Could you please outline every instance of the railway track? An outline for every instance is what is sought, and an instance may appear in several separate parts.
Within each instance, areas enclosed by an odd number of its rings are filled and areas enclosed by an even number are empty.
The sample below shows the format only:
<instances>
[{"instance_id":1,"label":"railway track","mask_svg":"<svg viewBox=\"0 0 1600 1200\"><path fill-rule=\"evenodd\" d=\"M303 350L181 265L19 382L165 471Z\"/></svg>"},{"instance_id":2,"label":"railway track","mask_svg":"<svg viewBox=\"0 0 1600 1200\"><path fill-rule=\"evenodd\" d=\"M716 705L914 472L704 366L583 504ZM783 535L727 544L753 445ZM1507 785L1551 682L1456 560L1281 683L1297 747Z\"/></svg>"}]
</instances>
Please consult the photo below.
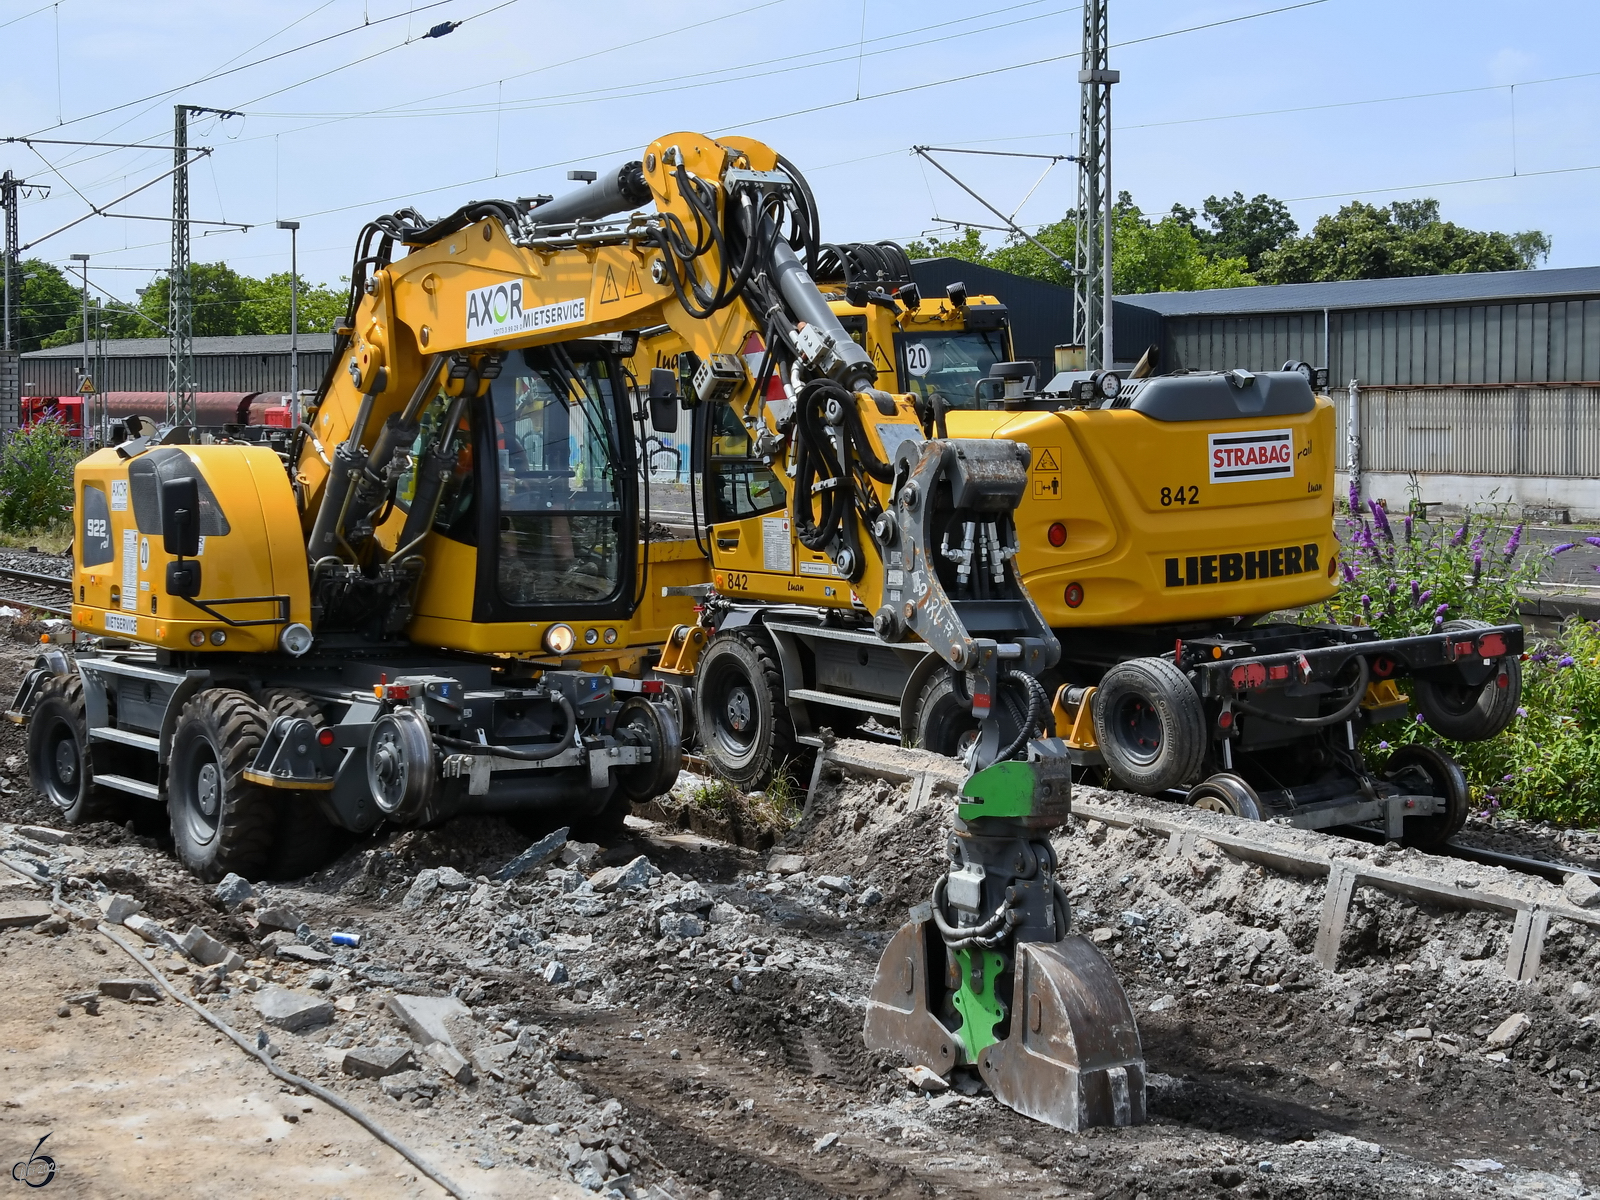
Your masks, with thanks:
<instances>
[{"instance_id":1,"label":"railway track","mask_svg":"<svg viewBox=\"0 0 1600 1200\"><path fill-rule=\"evenodd\" d=\"M70 579L0 566L0 604L39 611L70 618L71 584Z\"/></svg>"}]
</instances>

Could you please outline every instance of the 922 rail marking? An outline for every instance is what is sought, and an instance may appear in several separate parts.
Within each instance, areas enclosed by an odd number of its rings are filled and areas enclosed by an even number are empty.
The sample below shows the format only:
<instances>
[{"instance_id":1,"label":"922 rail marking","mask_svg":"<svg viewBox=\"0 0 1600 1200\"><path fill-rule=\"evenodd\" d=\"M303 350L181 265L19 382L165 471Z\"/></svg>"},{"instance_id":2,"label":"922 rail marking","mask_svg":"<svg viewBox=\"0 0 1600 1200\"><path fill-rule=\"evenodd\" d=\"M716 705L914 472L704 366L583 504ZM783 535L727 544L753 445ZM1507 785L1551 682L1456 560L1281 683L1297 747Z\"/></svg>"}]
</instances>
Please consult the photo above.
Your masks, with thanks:
<instances>
[{"instance_id":1,"label":"922 rail marking","mask_svg":"<svg viewBox=\"0 0 1600 1200\"><path fill-rule=\"evenodd\" d=\"M1163 507L1170 507L1175 504L1180 505L1197 505L1199 501L1197 485L1180 485L1175 488L1164 487L1160 489L1160 502Z\"/></svg>"}]
</instances>

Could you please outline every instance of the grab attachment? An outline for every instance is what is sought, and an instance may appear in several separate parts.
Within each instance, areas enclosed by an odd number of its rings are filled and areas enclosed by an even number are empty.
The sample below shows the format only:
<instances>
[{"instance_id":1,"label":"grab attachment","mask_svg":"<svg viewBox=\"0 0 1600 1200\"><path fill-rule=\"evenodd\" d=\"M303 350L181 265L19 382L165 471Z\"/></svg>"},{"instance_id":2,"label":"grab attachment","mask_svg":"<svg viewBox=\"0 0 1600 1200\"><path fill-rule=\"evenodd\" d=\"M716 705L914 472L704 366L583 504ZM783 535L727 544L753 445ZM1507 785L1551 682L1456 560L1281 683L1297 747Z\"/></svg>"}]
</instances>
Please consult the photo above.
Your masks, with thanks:
<instances>
[{"instance_id":1,"label":"grab attachment","mask_svg":"<svg viewBox=\"0 0 1600 1200\"><path fill-rule=\"evenodd\" d=\"M1070 906L1054 877L1056 860L1047 835L1070 814L1070 763L1056 738L1032 743L1029 762L1000 762L973 775L965 785L948 847L952 864L928 903L916 907L885 949L869 994L864 1034L868 1049L899 1052L908 1062L947 1077L956 1066L974 1066L998 1100L1026 1115L1071 1132L1098 1125L1129 1126L1145 1120L1145 1069L1136 1021L1123 989L1104 956L1083 936L1069 934Z\"/></svg>"}]
</instances>

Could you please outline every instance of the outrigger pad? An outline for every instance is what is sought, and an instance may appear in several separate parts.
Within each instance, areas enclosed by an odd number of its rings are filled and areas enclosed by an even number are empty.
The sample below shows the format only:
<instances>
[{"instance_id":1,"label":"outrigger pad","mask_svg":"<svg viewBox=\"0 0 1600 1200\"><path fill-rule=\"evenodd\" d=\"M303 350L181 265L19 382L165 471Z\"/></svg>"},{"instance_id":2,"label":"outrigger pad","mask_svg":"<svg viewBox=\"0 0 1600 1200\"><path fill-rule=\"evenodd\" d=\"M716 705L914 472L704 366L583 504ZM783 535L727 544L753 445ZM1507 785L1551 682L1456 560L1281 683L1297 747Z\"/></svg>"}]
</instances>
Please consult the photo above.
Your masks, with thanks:
<instances>
[{"instance_id":1,"label":"outrigger pad","mask_svg":"<svg viewBox=\"0 0 1600 1200\"><path fill-rule=\"evenodd\" d=\"M1052 943L1018 944L1011 1028L1007 1038L987 1048L979 1058L979 1072L998 1100L1023 1114L1073 1133L1094 1126L1130 1126L1145 1121L1145 1067L1135 1017L1120 983L1106 959L1080 934Z\"/></svg>"}]
</instances>

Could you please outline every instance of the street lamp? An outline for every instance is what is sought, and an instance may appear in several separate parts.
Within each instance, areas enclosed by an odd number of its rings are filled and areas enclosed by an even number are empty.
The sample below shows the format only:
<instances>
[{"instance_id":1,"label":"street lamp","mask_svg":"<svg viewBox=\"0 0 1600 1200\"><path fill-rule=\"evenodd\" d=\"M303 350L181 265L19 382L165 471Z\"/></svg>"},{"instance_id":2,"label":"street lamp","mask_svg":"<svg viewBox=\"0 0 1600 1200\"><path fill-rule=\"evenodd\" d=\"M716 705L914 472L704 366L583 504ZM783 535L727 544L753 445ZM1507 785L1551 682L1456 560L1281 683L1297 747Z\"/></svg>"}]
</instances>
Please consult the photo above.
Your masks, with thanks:
<instances>
[{"instance_id":1,"label":"street lamp","mask_svg":"<svg viewBox=\"0 0 1600 1200\"><path fill-rule=\"evenodd\" d=\"M294 428L298 428L301 422L297 351L298 319L297 303L298 291L297 252L297 232L300 226L298 221L279 220L275 223L278 229L290 231L291 237L291 315L290 379L291 389L291 421Z\"/></svg>"}]
</instances>

